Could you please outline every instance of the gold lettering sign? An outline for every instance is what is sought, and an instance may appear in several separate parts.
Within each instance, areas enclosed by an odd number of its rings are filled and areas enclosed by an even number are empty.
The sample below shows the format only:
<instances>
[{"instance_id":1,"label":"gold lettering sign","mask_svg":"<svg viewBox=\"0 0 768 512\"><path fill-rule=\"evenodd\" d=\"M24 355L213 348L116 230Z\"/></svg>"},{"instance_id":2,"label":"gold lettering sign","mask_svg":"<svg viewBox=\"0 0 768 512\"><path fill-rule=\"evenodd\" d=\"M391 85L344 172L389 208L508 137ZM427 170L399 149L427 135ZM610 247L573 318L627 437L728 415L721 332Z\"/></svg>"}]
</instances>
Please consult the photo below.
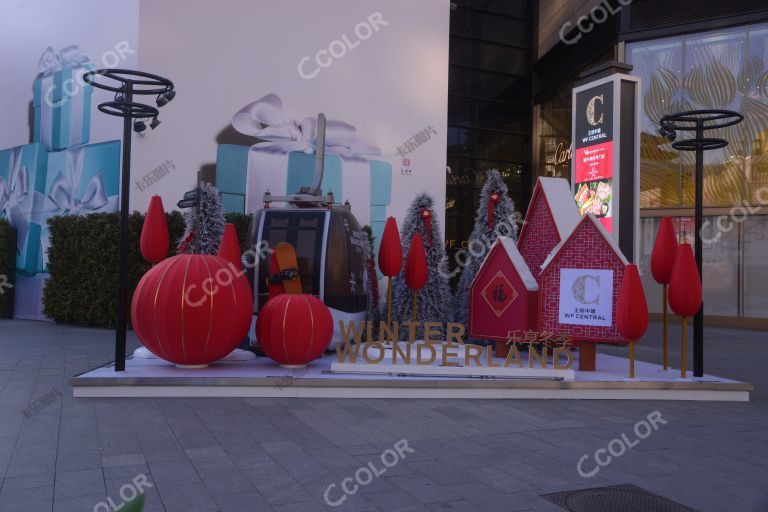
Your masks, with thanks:
<instances>
[{"instance_id":1,"label":"gold lettering sign","mask_svg":"<svg viewBox=\"0 0 768 512\"><path fill-rule=\"evenodd\" d=\"M442 324L435 322L402 322L409 332L408 341L392 341L398 332L396 323L391 330L384 321L379 324L380 339L375 342L370 334L373 328L373 322L345 322L340 320L340 329L342 341L336 347L338 363L349 363L363 362L373 365L382 363L409 365L430 366L439 360L441 367L482 367L495 368L515 366L520 367L548 369L550 348L546 342L538 347L531 342L537 338L530 335L527 366L523 360L519 351L516 336L510 336L509 351L503 363L494 357L492 345L483 347L472 344L464 344L462 338L465 333L465 327L459 323L447 323L445 327L447 341L443 343L435 338ZM552 367L557 370L570 369L574 362L570 347L565 343L552 349ZM416 331L421 324L424 328L426 341L417 343L415 339ZM553 335L545 333L541 340L550 339ZM362 342L364 332L368 333L368 342ZM464 346L464 354L459 353L459 346Z\"/></svg>"},{"instance_id":2,"label":"gold lettering sign","mask_svg":"<svg viewBox=\"0 0 768 512\"><path fill-rule=\"evenodd\" d=\"M569 143L567 150L564 143L560 142L557 146L555 152L554 165L561 165L566 164L570 162L572 158L572 143Z\"/></svg>"}]
</instances>

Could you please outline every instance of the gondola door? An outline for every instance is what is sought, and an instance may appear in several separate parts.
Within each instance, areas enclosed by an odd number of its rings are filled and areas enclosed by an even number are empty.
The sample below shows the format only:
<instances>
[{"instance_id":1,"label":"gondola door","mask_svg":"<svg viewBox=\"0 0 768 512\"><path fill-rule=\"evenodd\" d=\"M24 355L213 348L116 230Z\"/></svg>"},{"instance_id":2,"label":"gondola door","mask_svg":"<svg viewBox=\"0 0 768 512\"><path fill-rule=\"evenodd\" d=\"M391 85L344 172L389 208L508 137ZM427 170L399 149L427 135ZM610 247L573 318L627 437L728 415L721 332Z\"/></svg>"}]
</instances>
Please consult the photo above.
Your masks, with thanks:
<instances>
[{"instance_id":1,"label":"gondola door","mask_svg":"<svg viewBox=\"0 0 768 512\"><path fill-rule=\"evenodd\" d=\"M322 277L324 270L324 254L326 237L327 221L330 212L326 210L276 209L267 209L262 211L259 239L264 241L270 249L282 242L290 243L296 250L299 272L304 293L311 294L322 298ZM266 284L269 274L269 266L261 263L258 267L258 275L254 282L254 295L257 299L258 309L264 306L268 298L268 292Z\"/></svg>"}]
</instances>

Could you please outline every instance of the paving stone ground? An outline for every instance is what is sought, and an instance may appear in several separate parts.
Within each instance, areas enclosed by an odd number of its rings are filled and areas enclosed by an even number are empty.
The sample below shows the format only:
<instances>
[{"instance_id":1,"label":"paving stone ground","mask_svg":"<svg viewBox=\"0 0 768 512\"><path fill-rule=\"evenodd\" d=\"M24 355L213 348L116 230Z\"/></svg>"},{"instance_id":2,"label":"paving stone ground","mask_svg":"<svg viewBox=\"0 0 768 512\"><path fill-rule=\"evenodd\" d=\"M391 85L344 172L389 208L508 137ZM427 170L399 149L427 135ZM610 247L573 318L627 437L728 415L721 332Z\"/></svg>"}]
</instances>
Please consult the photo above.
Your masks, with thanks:
<instances>
[{"instance_id":1,"label":"paving stone ground","mask_svg":"<svg viewBox=\"0 0 768 512\"><path fill-rule=\"evenodd\" d=\"M72 399L69 377L112 360L113 335L111 331L0 319L0 512L108 511L107 496L118 507L132 480L145 474L151 487L146 486L146 512L319 511L562 511L539 495L574 489L631 483L700 511L768 512L768 372L768 337L765 331L707 328L706 372L752 382L756 387L750 403L716 403L649 401L240 399ZM656 410L667 423L588 479L578 475L578 461L626 433L632 442L634 425ZM380 475L335 508L324 503L324 493L331 483L330 500L340 500L342 481L370 463ZM637 351L640 360L660 361L659 325L653 325ZM403 439L409 444L396 465L387 469L381 458L391 464L394 444ZM673 327L672 363L679 361L678 325ZM586 472L597 466L592 459L583 465ZM369 475L361 469L359 476L364 482Z\"/></svg>"}]
</instances>

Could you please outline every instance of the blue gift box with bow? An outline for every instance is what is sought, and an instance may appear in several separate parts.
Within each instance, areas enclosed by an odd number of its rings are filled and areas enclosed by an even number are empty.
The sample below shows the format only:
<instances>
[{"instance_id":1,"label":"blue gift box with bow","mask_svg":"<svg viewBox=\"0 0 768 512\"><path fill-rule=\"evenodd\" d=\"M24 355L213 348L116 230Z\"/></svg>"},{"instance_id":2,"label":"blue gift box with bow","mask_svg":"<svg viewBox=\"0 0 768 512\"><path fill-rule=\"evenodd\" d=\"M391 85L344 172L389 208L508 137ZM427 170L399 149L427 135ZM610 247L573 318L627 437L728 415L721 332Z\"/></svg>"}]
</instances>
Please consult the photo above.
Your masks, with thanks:
<instances>
[{"instance_id":1,"label":"blue gift box with bow","mask_svg":"<svg viewBox=\"0 0 768 512\"><path fill-rule=\"evenodd\" d=\"M48 157L47 170L40 242L40 253L38 271L47 271L48 260L49 234L47 220L53 216L114 212L118 211L119 198L121 141L107 142L74 147L61 151L50 153Z\"/></svg>"},{"instance_id":2,"label":"blue gift box with bow","mask_svg":"<svg viewBox=\"0 0 768 512\"><path fill-rule=\"evenodd\" d=\"M49 150L60 150L87 143L89 139L91 98L93 87L81 78L84 73L95 68L87 57L81 53L78 47L74 45L62 49L58 54L49 46L41 57L38 65L39 73L33 85L34 131L34 142L40 142Z\"/></svg>"},{"instance_id":3,"label":"blue gift box with bow","mask_svg":"<svg viewBox=\"0 0 768 512\"><path fill-rule=\"evenodd\" d=\"M41 144L33 143L0 151L0 218L6 218L17 230L17 268L20 273L27 275L35 273L38 263L38 249L41 232L41 211L43 206L46 176L47 152Z\"/></svg>"},{"instance_id":4,"label":"blue gift box with bow","mask_svg":"<svg viewBox=\"0 0 768 512\"><path fill-rule=\"evenodd\" d=\"M251 212L261 208L264 191L268 190L274 195L296 194L301 186L309 186L313 183L315 155L316 121L312 118L306 118L299 122L284 116L281 98L274 94L270 94L242 108L233 118L232 125L238 131L259 139L253 146L220 145L217 152L216 181L226 211ZM382 153L378 148L357 137L355 126L342 121L328 120L326 124L326 143L322 187L323 193L334 192L336 204L350 200L354 212L361 224L370 224L376 237L380 239L386 217L386 208L391 202L392 168L390 162L374 159Z\"/></svg>"}]
</instances>

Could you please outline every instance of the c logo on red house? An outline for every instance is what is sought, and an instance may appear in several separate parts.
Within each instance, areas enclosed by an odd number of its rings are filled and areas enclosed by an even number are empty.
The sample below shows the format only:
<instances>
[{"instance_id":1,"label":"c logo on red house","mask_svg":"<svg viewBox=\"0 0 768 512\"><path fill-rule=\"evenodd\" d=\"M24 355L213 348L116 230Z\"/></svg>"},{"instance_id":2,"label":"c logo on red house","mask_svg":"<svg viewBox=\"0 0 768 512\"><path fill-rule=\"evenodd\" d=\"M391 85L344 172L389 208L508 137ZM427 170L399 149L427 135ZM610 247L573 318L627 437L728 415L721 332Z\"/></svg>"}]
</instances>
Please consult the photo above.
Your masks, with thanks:
<instances>
[{"instance_id":1,"label":"c logo on red house","mask_svg":"<svg viewBox=\"0 0 768 512\"><path fill-rule=\"evenodd\" d=\"M599 292L599 287L600 281L599 276L587 275L582 275L575 279L572 286L572 293L575 300L582 304L599 304L600 295ZM594 281L594 286L589 286L587 283L587 279Z\"/></svg>"}]
</instances>

